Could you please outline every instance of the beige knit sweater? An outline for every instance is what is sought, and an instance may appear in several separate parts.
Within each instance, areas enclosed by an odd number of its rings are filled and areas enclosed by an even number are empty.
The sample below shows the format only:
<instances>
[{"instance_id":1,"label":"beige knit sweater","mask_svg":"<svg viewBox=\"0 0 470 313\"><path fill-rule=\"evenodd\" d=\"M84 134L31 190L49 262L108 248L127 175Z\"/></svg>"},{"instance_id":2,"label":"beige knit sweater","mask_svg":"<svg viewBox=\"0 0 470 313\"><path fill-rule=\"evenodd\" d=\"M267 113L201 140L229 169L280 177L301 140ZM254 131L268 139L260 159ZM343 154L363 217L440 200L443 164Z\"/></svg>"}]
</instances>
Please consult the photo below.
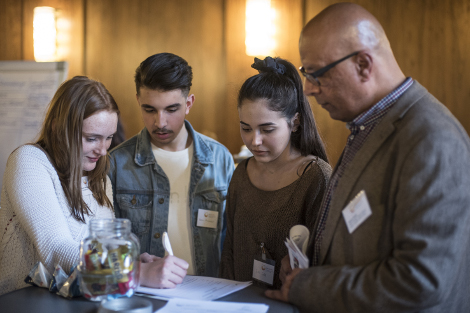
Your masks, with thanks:
<instances>
[{"instance_id":1,"label":"beige knit sweater","mask_svg":"<svg viewBox=\"0 0 470 313\"><path fill-rule=\"evenodd\" d=\"M114 214L111 209L99 205L86 185L87 177L82 178L82 191L84 200L90 208L94 215L86 217L86 224L79 222L73 218L58 176L54 168L43 151L33 145L24 145L13 152L9 157L3 179L0 209L0 295L18 289L28 286L24 280L35 263L40 260L52 275L55 265L60 264L64 270L68 272L72 266L78 262L80 241L88 235L88 224L91 219L100 218L113 218ZM112 188L109 182L106 187L107 196L112 200Z\"/></svg>"}]
</instances>

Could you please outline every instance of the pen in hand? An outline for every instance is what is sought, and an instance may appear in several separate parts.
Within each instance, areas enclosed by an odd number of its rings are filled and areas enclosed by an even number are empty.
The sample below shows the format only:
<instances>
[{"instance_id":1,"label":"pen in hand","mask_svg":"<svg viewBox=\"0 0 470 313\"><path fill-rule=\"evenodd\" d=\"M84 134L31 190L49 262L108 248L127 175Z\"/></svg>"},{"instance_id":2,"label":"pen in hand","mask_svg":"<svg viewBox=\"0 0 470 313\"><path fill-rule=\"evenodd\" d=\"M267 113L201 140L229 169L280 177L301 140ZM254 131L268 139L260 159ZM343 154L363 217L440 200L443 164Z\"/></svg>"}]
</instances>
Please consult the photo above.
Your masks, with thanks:
<instances>
[{"instance_id":1,"label":"pen in hand","mask_svg":"<svg viewBox=\"0 0 470 313\"><path fill-rule=\"evenodd\" d=\"M171 246L168 234L166 233L168 232L163 232L162 240L163 246L165 250L169 255L173 256L173 252Z\"/></svg>"}]
</instances>

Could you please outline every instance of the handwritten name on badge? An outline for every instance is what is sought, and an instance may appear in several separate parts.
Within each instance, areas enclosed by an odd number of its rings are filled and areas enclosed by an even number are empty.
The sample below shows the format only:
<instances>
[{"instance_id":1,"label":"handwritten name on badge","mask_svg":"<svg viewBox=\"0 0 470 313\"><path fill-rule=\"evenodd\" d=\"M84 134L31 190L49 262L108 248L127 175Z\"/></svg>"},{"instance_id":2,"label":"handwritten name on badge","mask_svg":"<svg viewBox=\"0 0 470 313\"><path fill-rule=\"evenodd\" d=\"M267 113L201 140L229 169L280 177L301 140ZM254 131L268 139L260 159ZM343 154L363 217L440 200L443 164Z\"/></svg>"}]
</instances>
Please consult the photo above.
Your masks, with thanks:
<instances>
[{"instance_id":1,"label":"handwritten name on badge","mask_svg":"<svg viewBox=\"0 0 470 313\"><path fill-rule=\"evenodd\" d=\"M348 229L349 233L353 233L372 213L372 211L367 198L366 194L364 190L361 190L356 196L343 210L342 213Z\"/></svg>"},{"instance_id":2,"label":"handwritten name on badge","mask_svg":"<svg viewBox=\"0 0 470 313\"><path fill-rule=\"evenodd\" d=\"M217 228L218 216L219 212L215 211L200 209L198 211L197 222L197 226L200 227L213 228Z\"/></svg>"}]
</instances>

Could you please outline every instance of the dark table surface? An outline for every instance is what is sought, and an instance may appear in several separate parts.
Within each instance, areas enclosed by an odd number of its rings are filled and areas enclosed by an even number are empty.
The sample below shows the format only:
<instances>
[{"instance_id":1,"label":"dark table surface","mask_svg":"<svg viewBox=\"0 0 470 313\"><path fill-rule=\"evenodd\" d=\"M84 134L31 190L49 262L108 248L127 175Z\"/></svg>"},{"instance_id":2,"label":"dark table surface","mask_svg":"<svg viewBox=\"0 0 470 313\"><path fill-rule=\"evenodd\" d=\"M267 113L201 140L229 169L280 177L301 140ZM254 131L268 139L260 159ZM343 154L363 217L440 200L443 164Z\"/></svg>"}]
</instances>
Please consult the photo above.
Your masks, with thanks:
<instances>
[{"instance_id":1,"label":"dark table surface","mask_svg":"<svg viewBox=\"0 0 470 313\"><path fill-rule=\"evenodd\" d=\"M53 293L50 293L47 289L31 286L0 296L0 313L73 313L77 312L92 313L97 312L100 303L89 301L82 297L67 299ZM264 296L264 288L254 285L252 285L244 289L219 299L217 301L243 302L256 303L263 303L269 305L269 313L298 312L297 308L293 305L273 300ZM165 305L166 301L143 297L153 303L153 310L155 311Z\"/></svg>"}]
</instances>

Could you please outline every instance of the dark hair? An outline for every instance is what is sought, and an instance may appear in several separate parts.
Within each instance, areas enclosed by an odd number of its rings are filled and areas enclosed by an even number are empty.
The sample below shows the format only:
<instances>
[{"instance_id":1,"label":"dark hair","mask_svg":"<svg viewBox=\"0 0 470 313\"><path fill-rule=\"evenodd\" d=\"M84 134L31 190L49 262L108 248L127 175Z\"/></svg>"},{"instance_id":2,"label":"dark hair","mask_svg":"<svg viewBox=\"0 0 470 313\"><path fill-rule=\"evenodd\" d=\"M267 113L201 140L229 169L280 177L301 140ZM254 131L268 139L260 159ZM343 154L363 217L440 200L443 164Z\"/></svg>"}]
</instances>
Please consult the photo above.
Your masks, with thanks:
<instances>
[{"instance_id":1,"label":"dark hair","mask_svg":"<svg viewBox=\"0 0 470 313\"><path fill-rule=\"evenodd\" d=\"M135 82L137 95L140 95L140 88L144 87L154 90L169 91L179 89L186 95L189 93L190 88L192 85L192 69L184 59L176 55L169 53L159 53L149 57L138 66L135 72Z\"/></svg>"},{"instance_id":2,"label":"dark hair","mask_svg":"<svg viewBox=\"0 0 470 313\"><path fill-rule=\"evenodd\" d=\"M315 155L328 162L324 145L317 129L311 108L307 99L303 92L303 87L301 78L293 64L284 59L268 57L264 60L255 59L255 63L251 66L259 71L259 74L252 76L245 81L240 90L238 96L238 107L242 106L242 101L246 99L253 101L260 99L264 99L268 101L268 106L270 110L279 112L289 121L294 117L296 113L299 113L299 129L291 134L291 143L293 147L300 151L301 155L305 156L310 155Z\"/></svg>"},{"instance_id":3,"label":"dark hair","mask_svg":"<svg viewBox=\"0 0 470 313\"><path fill-rule=\"evenodd\" d=\"M50 103L37 143L46 151L56 170L73 216L78 221L85 222L84 216L92 213L82 197L81 180L83 171L82 166L82 135L83 121L90 116L102 111L106 111L119 114L119 110L114 99L102 83L83 76L76 76L66 81L59 87ZM109 160L107 156L99 157L95 168L88 172L89 187L98 203L103 206L113 207L111 201L106 194L106 178L109 167Z\"/></svg>"}]
</instances>

